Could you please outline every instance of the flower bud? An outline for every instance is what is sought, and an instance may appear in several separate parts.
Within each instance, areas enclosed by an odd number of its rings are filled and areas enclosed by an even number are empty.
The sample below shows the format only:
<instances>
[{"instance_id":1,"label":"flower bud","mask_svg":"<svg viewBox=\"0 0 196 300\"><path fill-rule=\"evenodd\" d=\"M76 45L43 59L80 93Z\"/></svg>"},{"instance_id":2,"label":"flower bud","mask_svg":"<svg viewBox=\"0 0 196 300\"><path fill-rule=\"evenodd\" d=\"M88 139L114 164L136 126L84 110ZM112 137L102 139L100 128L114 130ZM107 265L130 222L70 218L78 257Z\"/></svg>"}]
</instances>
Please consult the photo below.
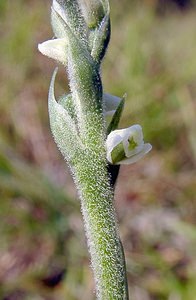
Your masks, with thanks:
<instances>
[{"instance_id":1,"label":"flower bud","mask_svg":"<svg viewBox=\"0 0 196 300\"><path fill-rule=\"evenodd\" d=\"M128 128L117 130L112 131L108 136L106 142L107 156L107 160L112 164L130 164L136 162L152 149L152 148L151 144L147 143L145 144L143 140L143 136L142 129L140 125L134 125Z\"/></svg>"},{"instance_id":2,"label":"flower bud","mask_svg":"<svg viewBox=\"0 0 196 300\"><path fill-rule=\"evenodd\" d=\"M79 3L80 6L86 22L89 28L92 29L96 28L100 23L105 15L103 6L101 1L99 0L90 0L92 1L86 0L80 0Z\"/></svg>"}]
</instances>

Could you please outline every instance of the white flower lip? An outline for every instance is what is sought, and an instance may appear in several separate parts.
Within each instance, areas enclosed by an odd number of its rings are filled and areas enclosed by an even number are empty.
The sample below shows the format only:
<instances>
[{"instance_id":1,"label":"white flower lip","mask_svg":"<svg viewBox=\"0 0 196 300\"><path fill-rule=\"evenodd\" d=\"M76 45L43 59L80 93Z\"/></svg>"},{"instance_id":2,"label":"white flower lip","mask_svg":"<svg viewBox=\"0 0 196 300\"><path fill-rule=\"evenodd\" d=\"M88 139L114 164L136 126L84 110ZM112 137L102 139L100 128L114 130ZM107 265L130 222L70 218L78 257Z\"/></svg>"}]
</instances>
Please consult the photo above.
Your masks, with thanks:
<instances>
[{"instance_id":1,"label":"white flower lip","mask_svg":"<svg viewBox=\"0 0 196 300\"><path fill-rule=\"evenodd\" d=\"M38 50L44 55L56 60L64 65L66 65L67 61L67 52L68 42L66 38L61 38L59 39L55 39L46 41L38 45Z\"/></svg>"},{"instance_id":2,"label":"white flower lip","mask_svg":"<svg viewBox=\"0 0 196 300\"><path fill-rule=\"evenodd\" d=\"M137 124L127 128L113 131L108 135L106 142L107 156L107 160L112 164L129 164L133 163L137 161L150 151L152 148L151 144L147 143L144 143L143 139L143 135L142 128L141 126ZM112 158L117 150L117 148L121 145L123 146L117 151L121 151L117 153L120 154L121 160L120 158L119 162L117 156L116 159Z\"/></svg>"}]
</instances>

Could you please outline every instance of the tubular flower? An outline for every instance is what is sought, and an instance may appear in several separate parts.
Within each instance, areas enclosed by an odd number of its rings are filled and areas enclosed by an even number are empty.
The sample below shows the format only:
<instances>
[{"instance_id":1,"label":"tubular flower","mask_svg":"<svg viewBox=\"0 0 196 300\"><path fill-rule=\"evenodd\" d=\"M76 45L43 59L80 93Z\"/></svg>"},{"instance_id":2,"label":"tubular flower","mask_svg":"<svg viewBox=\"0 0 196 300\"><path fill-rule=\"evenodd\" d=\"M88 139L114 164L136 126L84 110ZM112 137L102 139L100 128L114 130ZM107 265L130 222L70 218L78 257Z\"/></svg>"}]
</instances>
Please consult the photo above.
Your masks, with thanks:
<instances>
[{"instance_id":1,"label":"tubular flower","mask_svg":"<svg viewBox=\"0 0 196 300\"><path fill-rule=\"evenodd\" d=\"M137 161L150 151L152 148L151 144L147 143L144 143L143 139L143 135L142 128L140 125L134 125L132 126L124 129L116 130L112 131L108 136L106 141L107 159L111 164L129 164L133 163Z\"/></svg>"}]
</instances>

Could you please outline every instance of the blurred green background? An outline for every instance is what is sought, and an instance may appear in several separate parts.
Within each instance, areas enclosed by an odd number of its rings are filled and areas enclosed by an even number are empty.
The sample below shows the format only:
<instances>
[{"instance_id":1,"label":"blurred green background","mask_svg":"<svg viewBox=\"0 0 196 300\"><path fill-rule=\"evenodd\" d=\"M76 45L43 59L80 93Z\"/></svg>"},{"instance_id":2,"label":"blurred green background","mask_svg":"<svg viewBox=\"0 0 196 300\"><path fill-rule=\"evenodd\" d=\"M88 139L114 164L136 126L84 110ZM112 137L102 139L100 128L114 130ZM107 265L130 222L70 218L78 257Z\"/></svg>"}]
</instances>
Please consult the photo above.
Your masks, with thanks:
<instances>
[{"instance_id":1,"label":"blurred green background","mask_svg":"<svg viewBox=\"0 0 196 300\"><path fill-rule=\"evenodd\" d=\"M121 124L122 128L139 122L143 127L145 139L153 145L153 150L142 160L136 164L122 167L116 189L116 205L121 235L125 250L130 291L133 300L196 300L196 175L195 170L196 160L196 12L194 1L134 0L111 0L112 38L102 69L105 90L119 96L127 92L127 101ZM51 1L25 0L0 0L0 34L1 38L0 53L0 245L0 300L95 300L94 286L85 239L79 204L73 183L66 165L55 146L49 128L47 109L47 96L49 83L55 63L38 53L36 44L52 37L49 19ZM67 79L62 68L58 77L57 89L59 93L68 89Z\"/></svg>"}]
</instances>

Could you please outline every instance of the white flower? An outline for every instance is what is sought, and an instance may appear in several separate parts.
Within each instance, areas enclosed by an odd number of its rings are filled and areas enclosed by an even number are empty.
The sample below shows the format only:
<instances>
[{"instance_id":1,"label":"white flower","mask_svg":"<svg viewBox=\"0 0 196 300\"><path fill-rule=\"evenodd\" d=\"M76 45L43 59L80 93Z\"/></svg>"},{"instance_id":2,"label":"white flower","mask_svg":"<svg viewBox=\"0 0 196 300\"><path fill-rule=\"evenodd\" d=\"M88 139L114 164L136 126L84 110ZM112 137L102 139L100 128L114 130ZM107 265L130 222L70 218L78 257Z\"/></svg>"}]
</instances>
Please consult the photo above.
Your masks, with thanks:
<instances>
[{"instance_id":1,"label":"white flower","mask_svg":"<svg viewBox=\"0 0 196 300\"><path fill-rule=\"evenodd\" d=\"M67 52L68 42L66 38L58 38L60 39L55 39L46 41L38 45L38 48L39 50L42 54L47 56L65 65L67 64Z\"/></svg>"},{"instance_id":2,"label":"white flower","mask_svg":"<svg viewBox=\"0 0 196 300\"><path fill-rule=\"evenodd\" d=\"M152 145L148 143L144 143L143 138L142 127L139 125L134 125L128 128L117 130L112 131L108 136L106 142L107 156L107 160L112 164L130 164L136 162L152 149Z\"/></svg>"}]
</instances>

